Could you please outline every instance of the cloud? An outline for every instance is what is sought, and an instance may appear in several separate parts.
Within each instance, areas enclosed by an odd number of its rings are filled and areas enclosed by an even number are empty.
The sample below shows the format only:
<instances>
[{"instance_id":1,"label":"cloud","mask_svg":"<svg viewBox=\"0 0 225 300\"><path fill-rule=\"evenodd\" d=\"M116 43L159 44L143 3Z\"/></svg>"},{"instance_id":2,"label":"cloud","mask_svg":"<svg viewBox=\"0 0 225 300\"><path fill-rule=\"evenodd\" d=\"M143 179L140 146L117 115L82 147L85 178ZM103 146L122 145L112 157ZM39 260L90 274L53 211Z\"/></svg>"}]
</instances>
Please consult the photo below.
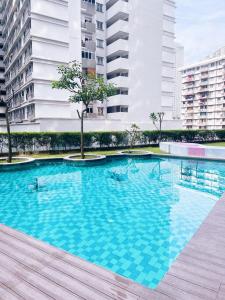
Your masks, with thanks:
<instances>
[{"instance_id":1,"label":"cloud","mask_svg":"<svg viewBox=\"0 0 225 300\"><path fill-rule=\"evenodd\" d=\"M225 0L177 0L177 18L176 31L177 41L183 45L185 49L185 64L194 63L199 61L203 59L219 48L225 46Z\"/></svg>"}]
</instances>

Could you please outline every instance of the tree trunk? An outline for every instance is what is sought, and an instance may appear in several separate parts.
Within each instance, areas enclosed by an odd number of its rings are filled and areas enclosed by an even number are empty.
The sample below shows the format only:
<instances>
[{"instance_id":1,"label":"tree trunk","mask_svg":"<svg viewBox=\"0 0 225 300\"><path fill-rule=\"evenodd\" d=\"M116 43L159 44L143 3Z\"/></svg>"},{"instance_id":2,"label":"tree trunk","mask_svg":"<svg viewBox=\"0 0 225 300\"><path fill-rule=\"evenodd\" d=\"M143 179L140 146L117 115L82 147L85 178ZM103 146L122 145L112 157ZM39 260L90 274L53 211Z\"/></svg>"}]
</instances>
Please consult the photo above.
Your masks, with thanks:
<instances>
[{"instance_id":1,"label":"tree trunk","mask_svg":"<svg viewBox=\"0 0 225 300\"><path fill-rule=\"evenodd\" d=\"M162 132L162 125L161 120L160 118L159 131L159 146L161 142L162 135L161 130Z\"/></svg>"},{"instance_id":2,"label":"tree trunk","mask_svg":"<svg viewBox=\"0 0 225 300\"><path fill-rule=\"evenodd\" d=\"M84 111L82 111L81 118L81 132L80 141L81 157L83 159L85 158L84 151Z\"/></svg>"},{"instance_id":3,"label":"tree trunk","mask_svg":"<svg viewBox=\"0 0 225 300\"><path fill-rule=\"evenodd\" d=\"M81 158L83 159L85 158L84 151L84 115L87 110L87 106L84 110L82 110L81 114L78 109L77 112L78 116L81 121L81 127L80 138L80 142Z\"/></svg>"},{"instance_id":4,"label":"tree trunk","mask_svg":"<svg viewBox=\"0 0 225 300\"><path fill-rule=\"evenodd\" d=\"M9 120L8 105L6 108L6 122L7 130L8 146L8 157L7 162L10 163L12 162L12 147L11 136L10 125Z\"/></svg>"}]
</instances>

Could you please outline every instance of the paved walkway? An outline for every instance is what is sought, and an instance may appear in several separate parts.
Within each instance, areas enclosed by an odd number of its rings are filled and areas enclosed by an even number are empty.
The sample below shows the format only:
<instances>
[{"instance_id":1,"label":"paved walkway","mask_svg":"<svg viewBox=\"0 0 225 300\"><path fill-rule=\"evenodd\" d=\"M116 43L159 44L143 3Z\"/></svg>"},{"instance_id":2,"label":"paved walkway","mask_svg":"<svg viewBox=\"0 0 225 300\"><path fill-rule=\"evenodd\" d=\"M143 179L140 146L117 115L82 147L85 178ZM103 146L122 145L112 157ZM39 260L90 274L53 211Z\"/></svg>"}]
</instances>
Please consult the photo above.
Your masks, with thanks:
<instances>
[{"instance_id":1,"label":"paved walkway","mask_svg":"<svg viewBox=\"0 0 225 300\"><path fill-rule=\"evenodd\" d=\"M127 300L167 299L190 300L201 299L208 300L215 299L220 300L225 299L225 197L216 203L217 204L198 231L174 263L162 282L161 282L156 290L150 290L129 280L79 258L44 243L8 227L0 224L0 300L31 299L37 300L48 299L58 299L62 300L79 299L102 300L110 299Z\"/></svg>"}]
</instances>

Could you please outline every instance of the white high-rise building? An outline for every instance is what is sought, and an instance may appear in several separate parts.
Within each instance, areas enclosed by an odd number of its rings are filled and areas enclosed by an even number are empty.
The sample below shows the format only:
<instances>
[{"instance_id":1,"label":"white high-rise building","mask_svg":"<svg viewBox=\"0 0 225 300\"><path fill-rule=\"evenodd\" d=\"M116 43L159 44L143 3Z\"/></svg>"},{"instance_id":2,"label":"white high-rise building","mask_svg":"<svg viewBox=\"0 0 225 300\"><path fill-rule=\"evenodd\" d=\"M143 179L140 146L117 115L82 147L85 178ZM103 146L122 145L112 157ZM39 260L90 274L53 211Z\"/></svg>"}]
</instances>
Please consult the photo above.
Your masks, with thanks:
<instances>
[{"instance_id":1,"label":"white high-rise building","mask_svg":"<svg viewBox=\"0 0 225 300\"><path fill-rule=\"evenodd\" d=\"M183 127L186 129L207 129L211 130L216 129L221 129L225 128L225 95L224 91L225 69L225 47L220 49L204 60L198 63L192 65L186 66L181 69L182 75L182 113Z\"/></svg>"},{"instance_id":2,"label":"white high-rise building","mask_svg":"<svg viewBox=\"0 0 225 300\"><path fill-rule=\"evenodd\" d=\"M180 125L174 120L175 92L175 44L174 40L175 2L171 0L59 0L55 1L41 0L2 0L2 30L5 72L6 99L10 104L10 112L12 128L17 131L78 130L79 124L74 105L68 103L68 92L51 89L51 82L58 78L57 66L75 60L81 61L84 72L92 72L117 86L117 95L113 96L104 104L96 103L90 107L85 124L85 130L122 130L134 123L138 124L142 129L153 129L149 116L151 112L165 112L165 128L175 128Z\"/></svg>"},{"instance_id":3,"label":"white high-rise building","mask_svg":"<svg viewBox=\"0 0 225 300\"><path fill-rule=\"evenodd\" d=\"M176 76L175 85L176 89L175 90L174 109L174 118L177 119L181 119L181 108L182 98L181 100L182 94L182 75L180 71L180 70L184 65L184 47L178 43L176 43Z\"/></svg>"}]
</instances>

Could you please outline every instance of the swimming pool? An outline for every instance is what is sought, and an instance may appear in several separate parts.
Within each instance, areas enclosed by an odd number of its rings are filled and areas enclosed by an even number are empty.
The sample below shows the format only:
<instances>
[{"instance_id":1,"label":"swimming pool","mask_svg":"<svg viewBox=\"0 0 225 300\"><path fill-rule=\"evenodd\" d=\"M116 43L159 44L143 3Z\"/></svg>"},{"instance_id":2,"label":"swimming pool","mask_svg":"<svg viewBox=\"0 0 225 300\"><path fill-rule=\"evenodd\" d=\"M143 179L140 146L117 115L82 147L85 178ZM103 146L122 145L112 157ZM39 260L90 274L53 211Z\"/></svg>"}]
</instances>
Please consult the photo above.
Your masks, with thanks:
<instances>
[{"instance_id":1,"label":"swimming pool","mask_svg":"<svg viewBox=\"0 0 225 300\"><path fill-rule=\"evenodd\" d=\"M225 190L225 167L224 163L190 160L151 158L125 158L110 159L104 164L81 167L76 167L73 163L63 162L46 162L38 163L32 167L24 167L20 170L8 172L0 172L0 222L12 227L110 270L148 287L155 288L168 270L170 266L191 238Z\"/></svg>"}]
</instances>

